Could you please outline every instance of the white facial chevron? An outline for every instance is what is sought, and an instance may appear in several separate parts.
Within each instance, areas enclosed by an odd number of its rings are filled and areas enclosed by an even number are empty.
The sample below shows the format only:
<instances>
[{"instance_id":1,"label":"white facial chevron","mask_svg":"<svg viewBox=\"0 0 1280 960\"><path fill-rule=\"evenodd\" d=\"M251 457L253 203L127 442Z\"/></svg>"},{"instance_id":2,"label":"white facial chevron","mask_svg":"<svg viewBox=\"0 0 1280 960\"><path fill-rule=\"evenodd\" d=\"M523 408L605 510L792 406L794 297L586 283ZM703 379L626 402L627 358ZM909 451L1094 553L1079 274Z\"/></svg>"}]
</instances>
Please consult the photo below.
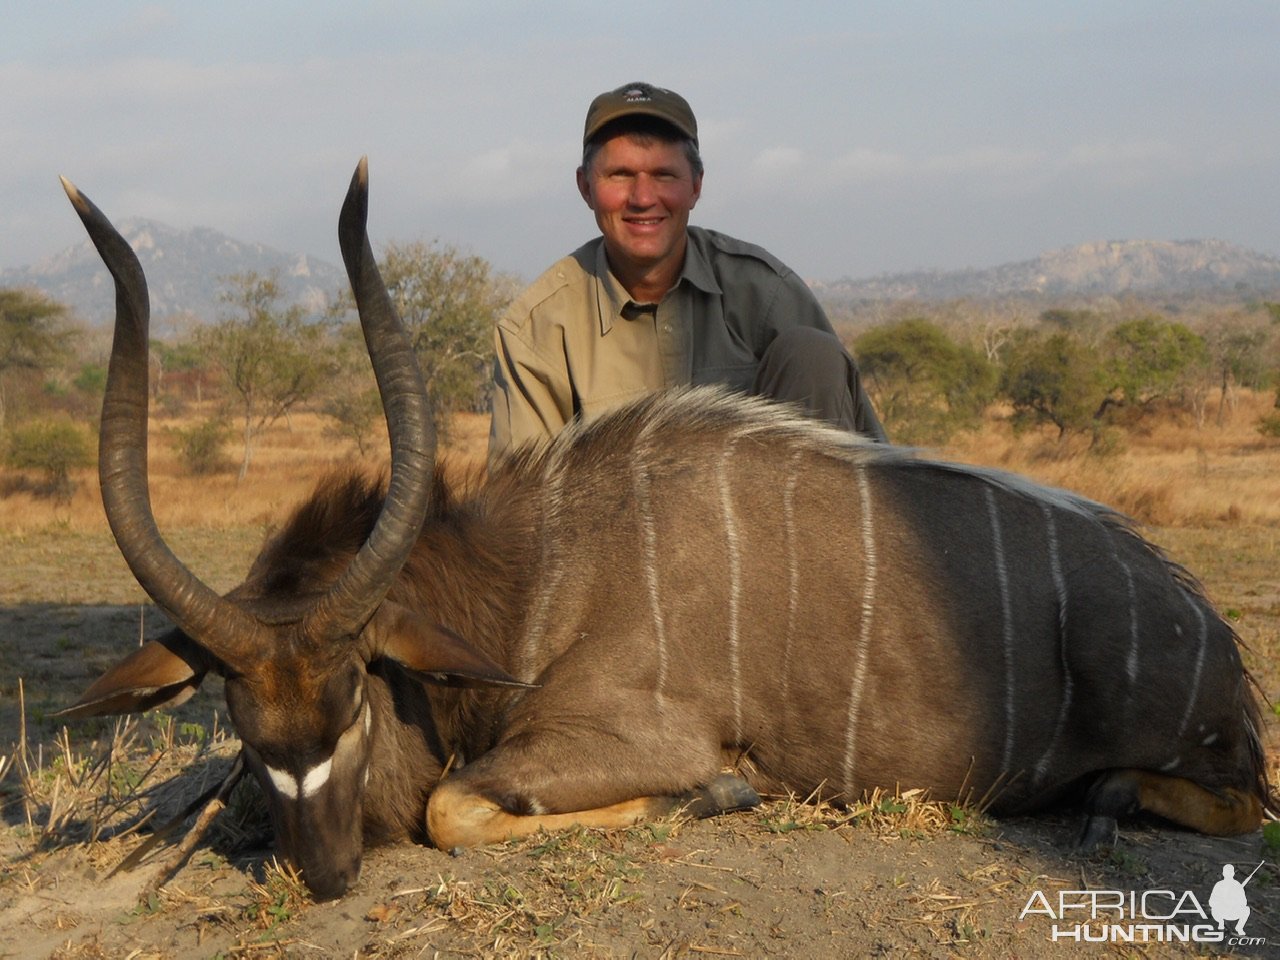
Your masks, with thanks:
<instances>
[{"instance_id":1,"label":"white facial chevron","mask_svg":"<svg viewBox=\"0 0 1280 960\"><path fill-rule=\"evenodd\" d=\"M302 777L301 783L290 773L267 766L266 770L273 784L281 795L292 800L298 799L300 795L305 798L313 796L329 779L332 769L332 757L308 770Z\"/></svg>"},{"instance_id":2,"label":"white facial chevron","mask_svg":"<svg viewBox=\"0 0 1280 960\"><path fill-rule=\"evenodd\" d=\"M283 797L292 800L313 797L328 781L332 772L333 756L307 770L300 780L288 772L264 765L271 782ZM372 724L372 712L367 702L363 712L363 726L365 737L369 734ZM339 749L343 749L343 742L350 737L350 729L339 742Z\"/></svg>"}]
</instances>

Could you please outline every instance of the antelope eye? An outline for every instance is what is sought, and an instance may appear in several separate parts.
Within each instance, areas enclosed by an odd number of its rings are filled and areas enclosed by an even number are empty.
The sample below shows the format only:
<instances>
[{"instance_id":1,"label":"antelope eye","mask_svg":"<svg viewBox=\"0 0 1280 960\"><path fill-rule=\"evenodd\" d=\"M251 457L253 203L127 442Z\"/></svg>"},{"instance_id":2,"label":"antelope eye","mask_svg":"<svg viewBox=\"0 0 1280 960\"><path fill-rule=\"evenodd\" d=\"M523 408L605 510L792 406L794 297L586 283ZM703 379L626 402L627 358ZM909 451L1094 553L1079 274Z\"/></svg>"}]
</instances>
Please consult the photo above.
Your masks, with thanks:
<instances>
[{"instance_id":1,"label":"antelope eye","mask_svg":"<svg viewBox=\"0 0 1280 960\"><path fill-rule=\"evenodd\" d=\"M366 720L368 713L368 708L362 698L354 714L351 718L346 728L348 731L353 729L360 725L366 724Z\"/></svg>"},{"instance_id":2,"label":"antelope eye","mask_svg":"<svg viewBox=\"0 0 1280 960\"><path fill-rule=\"evenodd\" d=\"M363 720L367 710L364 683L357 683L353 693L351 711L348 717L348 721L344 729L350 729Z\"/></svg>"}]
</instances>

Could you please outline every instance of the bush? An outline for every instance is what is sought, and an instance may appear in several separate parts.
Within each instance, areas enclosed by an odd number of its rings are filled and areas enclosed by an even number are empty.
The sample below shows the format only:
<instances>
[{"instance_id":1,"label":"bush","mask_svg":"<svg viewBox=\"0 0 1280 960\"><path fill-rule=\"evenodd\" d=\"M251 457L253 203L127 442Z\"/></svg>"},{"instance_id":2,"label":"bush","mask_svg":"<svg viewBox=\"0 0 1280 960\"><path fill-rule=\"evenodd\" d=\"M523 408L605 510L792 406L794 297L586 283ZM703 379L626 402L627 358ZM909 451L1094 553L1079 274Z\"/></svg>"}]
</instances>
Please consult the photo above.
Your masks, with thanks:
<instances>
[{"instance_id":1,"label":"bush","mask_svg":"<svg viewBox=\"0 0 1280 960\"><path fill-rule=\"evenodd\" d=\"M325 436L337 440L348 440L354 443L361 457L366 456L371 441L376 434L375 427L384 415L381 400L376 390L369 389L359 390L351 382L351 378L341 378L341 383L345 384L346 389L341 389L325 400L321 406L321 412L334 421L325 430Z\"/></svg>"},{"instance_id":2,"label":"bush","mask_svg":"<svg viewBox=\"0 0 1280 960\"><path fill-rule=\"evenodd\" d=\"M911 318L871 329L856 339L854 349L868 391L895 442L934 445L947 442L956 430L977 428L986 405L992 400L998 372L984 356L970 346L955 342L941 327L926 318Z\"/></svg>"},{"instance_id":3,"label":"bush","mask_svg":"<svg viewBox=\"0 0 1280 960\"><path fill-rule=\"evenodd\" d=\"M1090 433L1096 425L1096 413L1102 406L1108 393L1101 367L1101 358L1096 350L1070 334L1056 333L1046 336L1029 331L1020 331L1007 346L999 390L1014 408L1013 424L1016 429L1051 423L1058 428L1060 441L1071 433Z\"/></svg>"},{"instance_id":4,"label":"bush","mask_svg":"<svg viewBox=\"0 0 1280 960\"><path fill-rule=\"evenodd\" d=\"M230 427L220 418L210 418L189 428L175 428L173 432L176 453L183 467L189 474L200 476L215 473L229 466L229 462L222 454L222 447L230 438Z\"/></svg>"},{"instance_id":5,"label":"bush","mask_svg":"<svg viewBox=\"0 0 1280 960\"><path fill-rule=\"evenodd\" d=\"M62 419L32 421L13 430L7 444L6 463L15 469L36 470L42 474L46 482L40 491L62 502L68 501L74 492L75 486L70 477L71 470L91 465L93 461L92 443L86 430L73 422Z\"/></svg>"},{"instance_id":6,"label":"bush","mask_svg":"<svg viewBox=\"0 0 1280 960\"><path fill-rule=\"evenodd\" d=\"M1262 436L1275 439L1280 439L1280 413L1276 413L1266 415L1259 419L1257 427L1258 431Z\"/></svg>"}]
</instances>

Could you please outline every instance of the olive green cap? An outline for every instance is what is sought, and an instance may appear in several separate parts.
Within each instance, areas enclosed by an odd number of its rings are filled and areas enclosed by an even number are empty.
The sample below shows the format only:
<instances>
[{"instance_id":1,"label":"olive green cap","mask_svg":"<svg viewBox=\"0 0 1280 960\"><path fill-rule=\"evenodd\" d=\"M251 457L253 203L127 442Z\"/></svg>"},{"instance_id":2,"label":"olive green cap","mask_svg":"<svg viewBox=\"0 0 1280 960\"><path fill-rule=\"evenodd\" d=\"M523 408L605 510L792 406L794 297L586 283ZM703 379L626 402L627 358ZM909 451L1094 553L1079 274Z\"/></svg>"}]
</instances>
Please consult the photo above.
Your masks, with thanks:
<instances>
[{"instance_id":1,"label":"olive green cap","mask_svg":"<svg viewBox=\"0 0 1280 960\"><path fill-rule=\"evenodd\" d=\"M607 124L624 117L638 115L651 116L669 124L696 144L698 140L696 119L687 101L675 92L643 82L634 82L601 94L592 101L587 113L583 140L584 146Z\"/></svg>"}]
</instances>

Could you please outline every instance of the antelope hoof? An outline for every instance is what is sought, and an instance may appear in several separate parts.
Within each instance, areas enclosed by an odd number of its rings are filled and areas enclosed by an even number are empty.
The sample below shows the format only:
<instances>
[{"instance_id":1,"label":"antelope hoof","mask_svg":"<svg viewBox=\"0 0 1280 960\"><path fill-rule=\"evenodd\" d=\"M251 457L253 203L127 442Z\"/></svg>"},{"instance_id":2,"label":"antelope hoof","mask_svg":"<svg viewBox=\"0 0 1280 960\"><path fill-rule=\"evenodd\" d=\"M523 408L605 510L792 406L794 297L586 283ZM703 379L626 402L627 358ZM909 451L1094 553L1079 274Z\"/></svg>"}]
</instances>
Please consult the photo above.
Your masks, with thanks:
<instances>
[{"instance_id":1,"label":"antelope hoof","mask_svg":"<svg viewBox=\"0 0 1280 960\"><path fill-rule=\"evenodd\" d=\"M1118 833L1118 824L1116 818L1111 816L1093 814L1086 817L1085 825L1075 846L1075 851L1082 854L1091 854L1100 846L1111 846L1115 844Z\"/></svg>"},{"instance_id":2,"label":"antelope hoof","mask_svg":"<svg viewBox=\"0 0 1280 960\"><path fill-rule=\"evenodd\" d=\"M743 778L724 772L705 785L692 790L681 798L686 812L695 818L703 819L725 813L749 809L761 804L761 797Z\"/></svg>"}]
</instances>

